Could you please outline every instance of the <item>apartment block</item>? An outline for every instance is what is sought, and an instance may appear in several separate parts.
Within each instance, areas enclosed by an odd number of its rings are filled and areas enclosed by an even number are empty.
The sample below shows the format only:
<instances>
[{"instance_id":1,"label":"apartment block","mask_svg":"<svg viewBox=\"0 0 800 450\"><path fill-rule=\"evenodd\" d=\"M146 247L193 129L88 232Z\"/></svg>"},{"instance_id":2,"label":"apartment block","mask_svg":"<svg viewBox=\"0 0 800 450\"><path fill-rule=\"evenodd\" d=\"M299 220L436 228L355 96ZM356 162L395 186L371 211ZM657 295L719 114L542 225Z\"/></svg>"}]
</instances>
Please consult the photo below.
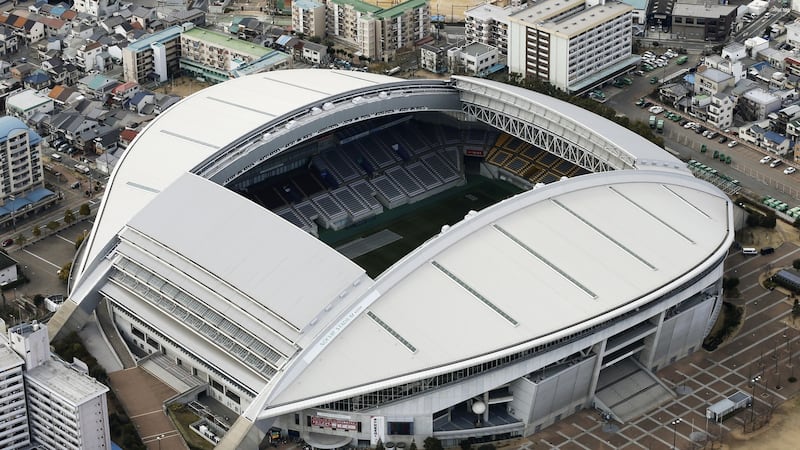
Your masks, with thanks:
<instances>
[{"instance_id":1,"label":"apartment block","mask_svg":"<svg viewBox=\"0 0 800 450\"><path fill-rule=\"evenodd\" d=\"M506 54L508 49L508 33L510 20L510 16L521 9L519 5L502 7L489 4L483 4L465 11L465 35L467 42L476 42L496 47L501 54Z\"/></svg>"},{"instance_id":2,"label":"apartment block","mask_svg":"<svg viewBox=\"0 0 800 450\"><path fill-rule=\"evenodd\" d=\"M28 424L28 411L25 394L23 375L24 360L10 348L6 346L0 346L0 425L0 448L11 450L16 449L27 448L30 444L30 432Z\"/></svg>"},{"instance_id":3,"label":"apartment block","mask_svg":"<svg viewBox=\"0 0 800 450\"><path fill-rule=\"evenodd\" d=\"M122 51L124 81L135 81L139 83L144 83L148 81L156 81L163 82L178 74L179 70L180 50L180 35L183 30L191 28L192 24L182 26L174 26L162 31L155 33L129 44Z\"/></svg>"},{"instance_id":4,"label":"apartment block","mask_svg":"<svg viewBox=\"0 0 800 450\"><path fill-rule=\"evenodd\" d=\"M328 0L326 4L326 28L327 36L356 50L359 55L375 60L380 59L388 60L393 58L399 49L413 46L415 42L430 35L430 13L429 0L409 0L386 9L356 0Z\"/></svg>"},{"instance_id":5,"label":"apartment block","mask_svg":"<svg viewBox=\"0 0 800 450\"><path fill-rule=\"evenodd\" d=\"M584 92L625 71L637 64L639 57L632 55L632 6L621 3L609 3L579 0L545 0L536 3L510 16L508 56L509 73L544 80L564 91L575 93Z\"/></svg>"},{"instance_id":6,"label":"apartment block","mask_svg":"<svg viewBox=\"0 0 800 450\"><path fill-rule=\"evenodd\" d=\"M301 33L307 37L314 37L312 36L324 37L325 33L326 23L325 14L326 8L324 4L313 0L297 0L292 2L292 28L295 33Z\"/></svg>"},{"instance_id":7,"label":"apartment block","mask_svg":"<svg viewBox=\"0 0 800 450\"><path fill-rule=\"evenodd\" d=\"M288 68L290 64L291 58L288 54L242 40L228 34L200 28L194 28L184 32L180 37L181 47L180 69L184 71L213 82L221 82L237 76L237 72L255 73Z\"/></svg>"},{"instance_id":8,"label":"apartment block","mask_svg":"<svg viewBox=\"0 0 800 450\"><path fill-rule=\"evenodd\" d=\"M4 220L1 216L11 214L17 216L24 207L16 197L43 186L44 179L41 158L41 137L17 118L6 116L0 118L0 172L0 193L3 199L5 209L0 212L0 220Z\"/></svg>"}]
</instances>

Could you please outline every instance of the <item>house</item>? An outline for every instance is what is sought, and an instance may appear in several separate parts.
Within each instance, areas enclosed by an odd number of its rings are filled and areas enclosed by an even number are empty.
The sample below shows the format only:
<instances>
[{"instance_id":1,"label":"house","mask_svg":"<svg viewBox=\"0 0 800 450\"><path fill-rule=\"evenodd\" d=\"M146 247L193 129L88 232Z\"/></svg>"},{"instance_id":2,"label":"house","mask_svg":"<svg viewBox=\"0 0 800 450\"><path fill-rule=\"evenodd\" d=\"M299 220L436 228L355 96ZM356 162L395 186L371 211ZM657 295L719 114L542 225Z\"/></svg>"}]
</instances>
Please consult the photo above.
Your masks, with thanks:
<instances>
[{"instance_id":1,"label":"house","mask_svg":"<svg viewBox=\"0 0 800 450\"><path fill-rule=\"evenodd\" d=\"M146 105L154 104L155 100L155 94L151 92L147 91L139 91L134 94L130 100L128 104L129 110L134 111L138 113L143 113L143 110Z\"/></svg>"},{"instance_id":2,"label":"house","mask_svg":"<svg viewBox=\"0 0 800 450\"><path fill-rule=\"evenodd\" d=\"M53 87L48 94L48 97L52 99L55 103L63 108L69 105L83 95L74 88L58 84Z\"/></svg>"},{"instance_id":3,"label":"house","mask_svg":"<svg viewBox=\"0 0 800 450\"><path fill-rule=\"evenodd\" d=\"M15 65L11 67L10 72L11 76L15 79L21 82L24 78L32 73L37 67L31 64L27 63L21 63Z\"/></svg>"},{"instance_id":4,"label":"house","mask_svg":"<svg viewBox=\"0 0 800 450\"><path fill-rule=\"evenodd\" d=\"M22 39L28 44L32 44L39 41L45 37L45 28L44 24L12 13L2 13L0 16L0 24L4 24L9 27Z\"/></svg>"},{"instance_id":5,"label":"house","mask_svg":"<svg viewBox=\"0 0 800 450\"><path fill-rule=\"evenodd\" d=\"M773 131L766 131L763 136L762 147L779 156L786 156L791 146L791 141L786 137Z\"/></svg>"},{"instance_id":6,"label":"house","mask_svg":"<svg viewBox=\"0 0 800 450\"><path fill-rule=\"evenodd\" d=\"M117 150L120 136L121 130L115 128L105 127L98 132L98 136L94 138L94 144L95 152L99 155L103 155L108 153L112 153Z\"/></svg>"},{"instance_id":7,"label":"house","mask_svg":"<svg viewBox=\"0 0 800 450\"><path fill-rule=\"evenodd\" d=\"M131 99L134 95L140 91L140 84L134 81L130 81L128 82L124 82L112 89L111 94L115 102L122 104L127 101Z\"/></svg>"},{"instance_id":8,"label":"house","mask_svg":"<svg viewBox=\"0 0 800 450\"><path fill-rule=\"evenodd\" d=\"M44 71L40 69L37 69L23 79L23 87L29 89L40 90L48 87L51 85L51 81L49 75Z\"/></svg>"},{"instance_id":9,"label":"house","mask_svg":"<svg viewBox=\"0 0 800 450\"><path fill-rule=\"evenodd\" d=\"M305 40L300 40L293 50L293 54L299 54L301 59L309 63L324 66L328 65L330 60L327 47L324 45Z\"/></svg>"},{"instance_id":10,"label":"house","mask_svg":"<svg viewBox=\"0 0 800 450\"><path fill-rule=\"evenodd\" d=\"M4 25L0 27L0 56L3 56L16 53L19 49L19 43L18 38L12 29Z\"/></svg>"},{"instance_id":11,"label":"house","mask_svg":"<svg viewBox=\"0 0 800 450\"><path fill-rule=\"evenodd\" d=\"M47 114L54 111L54 102L51 98L32 89L26 89L9 95L6 101L6 115L16 117L26 122L36 114L41 113Z\"/></svg>"},{"instance_id":12,"label":"house","mask_svg":"<svg viewBox=\"0 0 800 450\"><path fill-rule=\"evenodd\" d=\"M19 274L17 262L10 257L5 252L0 252L0 286L4 286L10 283L14 283L18 280Z\"/></svg>"},{"instance_id":13,"label":"house","mask_svg":"<svg viewBox=\"0 0 800 450\"><path fill-rule=\"evenodd\" d=\"M106 98L116 86L121 83L115 79L98 74L85 76L78 81L76 87L85 95L88 97L105 101Z\"/></svg>"},{"instance_id":14,"label":"house","mask_svg":"<svg viewBox=\"0 0 800 450\"><path fill-rule=\"evenodd\" d=\"M127 148L127 147L137 135L138 131L130 129L123 129L120 133L118 144L120 148Z\"/></svg>"}]
</instances>

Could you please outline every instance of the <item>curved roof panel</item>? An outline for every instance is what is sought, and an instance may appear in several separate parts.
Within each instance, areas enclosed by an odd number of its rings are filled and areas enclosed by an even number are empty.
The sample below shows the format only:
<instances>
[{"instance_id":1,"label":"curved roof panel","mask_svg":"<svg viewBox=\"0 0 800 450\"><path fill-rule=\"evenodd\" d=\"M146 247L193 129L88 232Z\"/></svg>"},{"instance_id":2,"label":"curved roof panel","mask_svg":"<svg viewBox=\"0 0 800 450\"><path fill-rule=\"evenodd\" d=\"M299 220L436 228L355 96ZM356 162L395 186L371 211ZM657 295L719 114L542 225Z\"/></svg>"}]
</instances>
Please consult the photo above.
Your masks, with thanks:
<instances>
[{"instance_id":1,"label":"curved roof panel","mask_svg":"<svg viewBox=\"0 0 800 450\"><path fill-rule=\"evenodd\" d=\"M616 316L645 303L683 282L725 253L732 238L729 200L717 189L684 173L636 170L585 175L521 194L465 219L402 260L376 280L377 299L314 358L305 357L306 368L268 403L284 404L464 361L539 339L552 340ZM328 375L348 371L347 378Z\"/></svg>"}]
</instances>

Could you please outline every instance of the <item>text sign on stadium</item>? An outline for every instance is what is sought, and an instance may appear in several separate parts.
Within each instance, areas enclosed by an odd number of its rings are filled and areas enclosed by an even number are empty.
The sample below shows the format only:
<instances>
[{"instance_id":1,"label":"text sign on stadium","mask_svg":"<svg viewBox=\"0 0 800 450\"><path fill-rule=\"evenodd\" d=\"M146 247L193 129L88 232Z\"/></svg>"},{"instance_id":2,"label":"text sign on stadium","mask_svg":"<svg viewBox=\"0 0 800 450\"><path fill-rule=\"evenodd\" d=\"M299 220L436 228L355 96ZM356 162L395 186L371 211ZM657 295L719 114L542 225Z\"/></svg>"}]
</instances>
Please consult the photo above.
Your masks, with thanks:
<instances>
[{"instance_id":1,"label":"text sign on stadium","mask_svg":"<svg viewBox=\"0 0 800 450\"><path fill-rule=\"evenodd\" d=\"M476 156L481 157L485 156L485 152L483 150L479 149L465 149L465 154L469 156Z\"/></svg>"},{"instance_id":2,"label":"text sign on stadium","mask_svg":"<svg viewBox=\"0 0 800 450\"><path fill-rule=\"evenodd\" d=\"M357 422L350 421L318 416L311 416L311 422L312 426L317 426L325 428L338 429L352 431L357 431Z\"/></svg>"}]
</instances>

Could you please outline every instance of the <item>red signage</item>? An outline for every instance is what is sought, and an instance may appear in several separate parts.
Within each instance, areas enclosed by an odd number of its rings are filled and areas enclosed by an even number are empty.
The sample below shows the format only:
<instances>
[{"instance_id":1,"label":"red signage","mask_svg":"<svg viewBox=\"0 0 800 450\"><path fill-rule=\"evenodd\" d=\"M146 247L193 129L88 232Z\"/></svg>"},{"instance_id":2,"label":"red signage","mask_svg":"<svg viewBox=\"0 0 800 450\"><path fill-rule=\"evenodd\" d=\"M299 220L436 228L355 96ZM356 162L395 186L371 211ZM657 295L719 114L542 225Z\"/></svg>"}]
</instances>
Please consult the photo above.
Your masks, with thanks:
<instances>
[{"instance_id":1,"label":"red signage","mask_svg":"<svg viewBox=\"0 0 800 450\"><path fill-rule=\"evenodd\" d=\"M485 152L483 150L477 149L465 149L465 154L469 156L477 156L481 157L485 156Z\"/></svg>"},{"instance_id":2,"label":"red signage","mask_svg":"<svg viewBox=\"0 0 800 450\"><path fill-rule=\"evenodd\" d=\"M312 426L316 426L324 428L337 429L351 431L357 431L357 422L318 416L311 416L311 422Z\"/></svg>"}]
</instances>

